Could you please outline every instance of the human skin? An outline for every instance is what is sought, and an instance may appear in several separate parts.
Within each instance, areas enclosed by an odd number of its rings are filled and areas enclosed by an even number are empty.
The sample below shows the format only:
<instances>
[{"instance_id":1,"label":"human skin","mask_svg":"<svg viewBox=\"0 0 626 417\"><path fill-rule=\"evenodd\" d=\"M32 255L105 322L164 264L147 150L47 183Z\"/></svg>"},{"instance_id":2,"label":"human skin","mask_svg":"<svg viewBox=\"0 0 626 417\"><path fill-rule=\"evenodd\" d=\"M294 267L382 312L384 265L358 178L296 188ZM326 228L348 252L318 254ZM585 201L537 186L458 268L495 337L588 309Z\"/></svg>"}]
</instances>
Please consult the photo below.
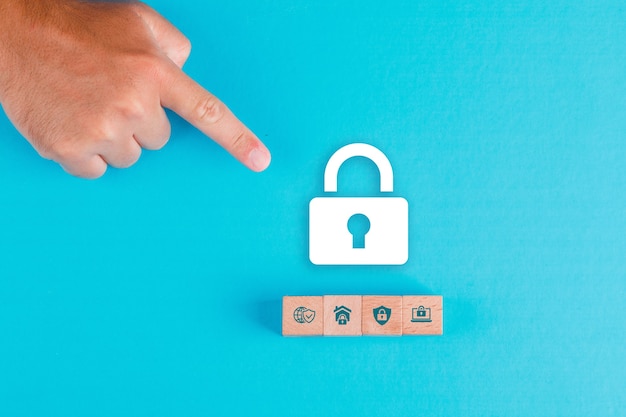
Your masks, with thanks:
<instances>
[{"instance_id":1,"label":"human skin","mask_svg":"<svg viewBox=\"0 0 626 417\"><path fill-rule=\"evenodd\" d=\"M270 164L270 153L260 140L220 101L184 73L182 67L189 55L192 46L187 38L149 6L139 2L91 2L75 0L0 0L0 102L10 120L42 157L56 161L69 173L83 178L98 178L104 174L108 165L120 168L129 167L139 159L142 149L154 150L163 147L169 139L171 130L164 108L171 109L218 143L245 165L255 171L263 171Z\"/></svg>"}]
</instances>

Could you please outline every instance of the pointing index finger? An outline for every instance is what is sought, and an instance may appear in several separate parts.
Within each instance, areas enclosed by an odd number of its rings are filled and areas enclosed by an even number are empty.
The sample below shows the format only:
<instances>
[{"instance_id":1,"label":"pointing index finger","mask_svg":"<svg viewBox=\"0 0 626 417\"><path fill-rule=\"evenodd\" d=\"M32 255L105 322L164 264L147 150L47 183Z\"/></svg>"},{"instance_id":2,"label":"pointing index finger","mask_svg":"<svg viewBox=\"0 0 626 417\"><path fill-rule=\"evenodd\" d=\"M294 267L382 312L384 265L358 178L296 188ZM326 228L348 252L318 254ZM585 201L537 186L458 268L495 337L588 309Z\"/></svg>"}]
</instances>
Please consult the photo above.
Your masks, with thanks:
<instances>
[{"instance_id":1,"label":"pointing index finger","mask_svg":"<svg viewBox=\"0 0 626 417\"><path fill-rule=\"evenodd\" d=\"M216 97L206 90L177 67L171 64L163 81L161 92L161 102L163 106L172 110L219 144L243 164L254 171L263 171L269 165L271 158L269 151L261 141Z\"/></svg>"}]
</instances>

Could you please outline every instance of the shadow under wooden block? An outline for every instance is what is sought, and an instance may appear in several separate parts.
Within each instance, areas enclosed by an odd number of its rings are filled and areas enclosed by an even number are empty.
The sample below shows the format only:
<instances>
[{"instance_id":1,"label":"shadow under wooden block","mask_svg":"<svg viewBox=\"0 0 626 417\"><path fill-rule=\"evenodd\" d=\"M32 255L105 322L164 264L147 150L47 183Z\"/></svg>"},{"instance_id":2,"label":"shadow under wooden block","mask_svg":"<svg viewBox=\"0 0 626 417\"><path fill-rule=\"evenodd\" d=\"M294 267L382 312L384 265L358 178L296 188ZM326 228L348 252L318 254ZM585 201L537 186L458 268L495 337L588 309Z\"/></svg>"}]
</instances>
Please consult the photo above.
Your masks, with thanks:
<instances>
[{"instance_id":1,"label":"shadow under wooden block","mask_svg":"<svg viewBox=\"0 0 626 417\"><path fill-rule=\"evenodd\" d=\"M361 308L361 296L324 296L324 336L359 336L362 334L361 327Z\"/></svg>"},{"instance_id":2,"label":"shadow under wooden block","mask_svg":"<svg viewBox=\"0 0 626 417\"><path fill-rule=\"evenodd\" d=\"M323 296L283 296L283 302L282 325L282 332L283 336L322 336L324 332Z\"/></svg>"},{"instance_id":3,"label":"shadow under wooden block","mask_svg":"<svg viewBox=\"0 0 626 417\"><path fill-rule=\"evenodd\" d=\"M362 296L362 335L395 335L399 336L402 335L402 296Z\"/></svg>"},{"instance_id":4,"label":"shadow under wooden block","mask_svg":"<svg viewBox=\"0 0 626 417\"><path fill-rule=\"evenodd\" d=\"M402 320L403 324L402 331L403 335L443 335L443 296L402 296L403 308L403 316Z\"/></svg>"}]
</instances>

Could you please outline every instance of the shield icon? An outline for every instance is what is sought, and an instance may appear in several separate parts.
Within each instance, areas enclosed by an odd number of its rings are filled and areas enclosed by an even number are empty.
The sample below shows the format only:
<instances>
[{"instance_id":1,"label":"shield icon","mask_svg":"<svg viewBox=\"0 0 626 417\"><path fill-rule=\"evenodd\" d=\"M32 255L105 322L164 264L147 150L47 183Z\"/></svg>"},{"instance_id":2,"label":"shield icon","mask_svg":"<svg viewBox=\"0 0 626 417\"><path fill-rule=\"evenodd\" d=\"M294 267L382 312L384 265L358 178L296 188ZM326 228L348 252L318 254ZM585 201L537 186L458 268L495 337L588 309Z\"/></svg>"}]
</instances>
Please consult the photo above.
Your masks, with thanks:
<instances>
[{"instance_id":1,"label":"shield icon","mask_svg":"<svg viewBox=\"0 0 626 417\"><path fill-rule=\"evenodd\" d=\"M314 310L308 309L304 311L303 312L303 316L304 320L308 323L310 323L314 320L316 313Z\"/></svg>"},{"instance_id":2,"label":"shield icon","mask_svg":"<svg viewBox=\"0 0 626 417\"><path fill-rule=\"evenodd\" d=\"M377 307L373 309L373 315L375 320L381 325L385 325L388 321L390 318L392 310L391 309L381 305L381 306Z\"/></svg>"},{"instance_id":3,"label":"shield icon","mask_svg":"<svg viewBox=\"0 0 626 417\"><path fill-rule=\"evenodd\" d=\"M295 321L302 324L307 323L311 323L315 318L316 312L303 306L300 306L294 310L293 316Z\"/></svg>"}]
</instances>

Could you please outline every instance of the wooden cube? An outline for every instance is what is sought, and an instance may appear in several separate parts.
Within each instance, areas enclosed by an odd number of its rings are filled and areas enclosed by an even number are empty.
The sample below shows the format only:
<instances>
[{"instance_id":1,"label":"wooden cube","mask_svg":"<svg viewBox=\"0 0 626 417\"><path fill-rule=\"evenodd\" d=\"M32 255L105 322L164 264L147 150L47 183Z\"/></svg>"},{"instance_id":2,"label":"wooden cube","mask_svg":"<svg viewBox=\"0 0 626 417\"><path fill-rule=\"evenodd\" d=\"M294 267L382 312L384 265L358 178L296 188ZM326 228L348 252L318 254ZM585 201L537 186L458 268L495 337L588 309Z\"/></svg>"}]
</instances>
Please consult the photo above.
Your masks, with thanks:
<instances>
[{"instance_id":1,"label":"wooden cube","mask_svg":"<svg viewBox=\"0 0 626 417\"><path fill-rule=\"evenodd\" d=\"M282 328L282 336L320 336L324 334L324 327L323 296L284 296L283 301Z\"/></svg>"},{"instance_id":2,"label":"wooden cube","mask_svg":"<svg viewBox=\"0 0 626 417\"><path fill-rule=\"evenodd\" d=\"M361 327L361 300L362 296L324 296L324 336L359 336L362 334Z\"/></svg>"},{"instance_id":3,"label":"wooden cube","mask_svg":"<svg viewBox=\"0 0 626 417\"><path fill-rule=\"evenodd\" d=\"M362 296L362 335L393 335L402 336L402 296Z\"/></svg>"},{"instance_id":4,"label":"wooden cube","mask_svg":"<svg viewBox=\"0 0 626 417\"><path fill-rule=\"evenodd\" d=\"M403 305L403 315L402 319L403 323L402 330L403 335L443 335L443 296L404 296L402 301Z\"/></svg>"}]
</instances>

